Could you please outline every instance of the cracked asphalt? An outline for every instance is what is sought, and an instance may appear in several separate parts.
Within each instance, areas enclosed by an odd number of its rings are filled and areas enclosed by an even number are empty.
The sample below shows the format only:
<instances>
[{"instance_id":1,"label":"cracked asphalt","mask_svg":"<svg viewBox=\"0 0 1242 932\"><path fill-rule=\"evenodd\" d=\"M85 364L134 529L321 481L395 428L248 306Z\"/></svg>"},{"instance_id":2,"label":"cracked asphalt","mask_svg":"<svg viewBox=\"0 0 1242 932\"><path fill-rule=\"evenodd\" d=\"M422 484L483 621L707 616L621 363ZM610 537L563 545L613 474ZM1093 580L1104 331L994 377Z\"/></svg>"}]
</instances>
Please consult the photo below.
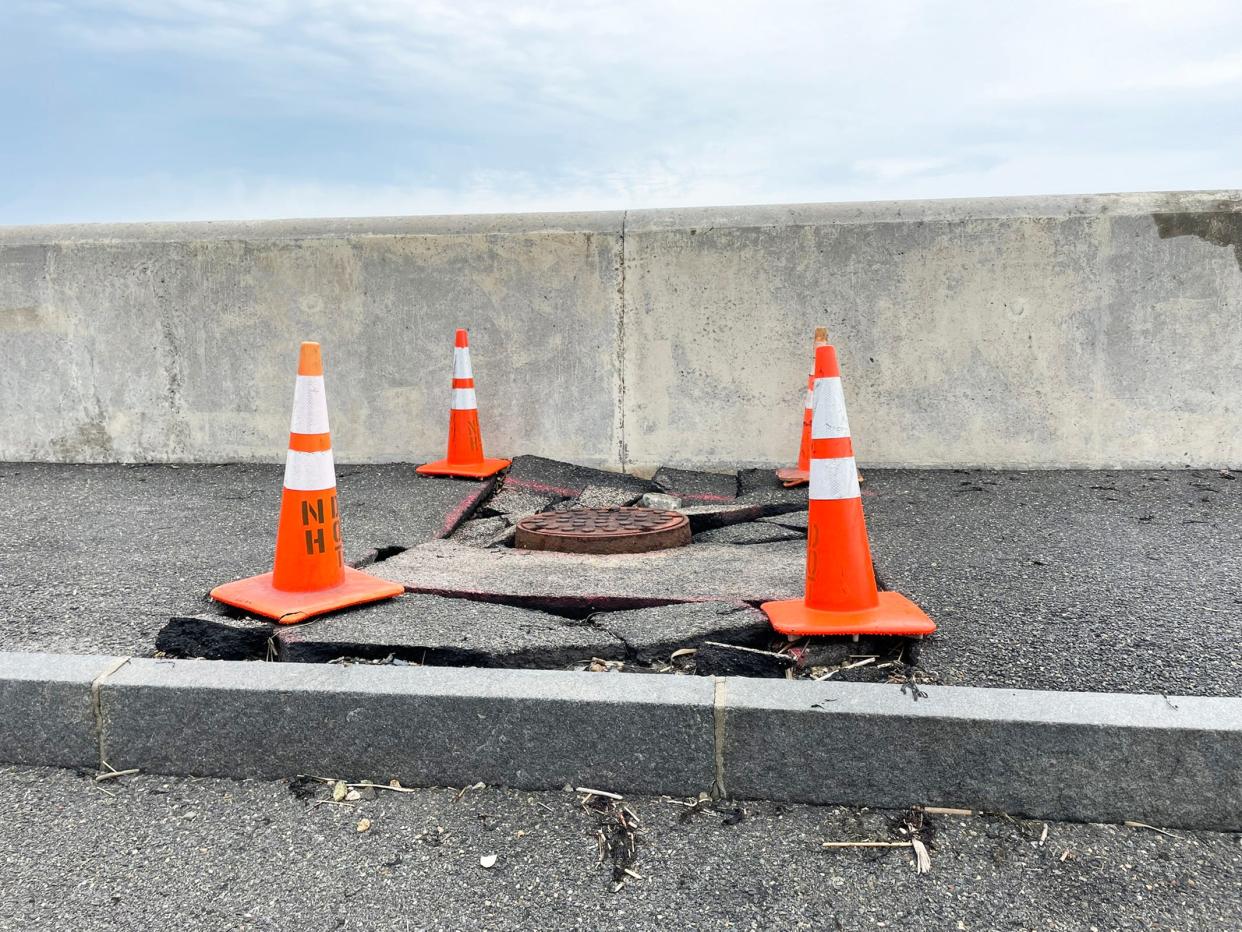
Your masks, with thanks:
<instances>
[{"instance_id":1,"label":"cracked asphalt","mask_svg":"<svg viewBox=\"0 0 1242 932\"><path fill-rule=\"evenodd\" d=\"M585 809L576 793L529 793L497 789L429 789L336 805L327 784L310 786L302 799L285 783L136 776L96 783L91 774L0 766L0 861L7 879L0 887L0 930L59 929L99 932L140 928L194 930L544 929L643 930L689 927L705 929L964 930L1221 930L1242 928L1242 835L1016 820L1003 816L930 816L930 874L915 874L909 848L824 850L823 841L893 840L900 813L765 803L723 803L699 813L658 797L625 800L640 820L631 877L618 889L611 862L599 864L597 833L616 824L610 815ZM485 870L479 859L495 855L495 866Z\"/></svg>"},{"instance_id":2,"label":"cracked asphalt","mask_svg":"<svg viewBox=\"0 0 1242 932\"><path fill-rule=\"evenodd\" d=\"M922 604L941 627L921 648L920 666L947 685L1242 696L1242 480L1217 470L1093 471L867 470L863 493L875 561L884 581ZM279 490L279 466L93 466L0 463L0 649L150 654L156 633L172 613L202 610L211 585L269 568ZM407 466L353 466L339 470L346 552L357 559L373 548L433 539L479 489L474 483L421 479Z\"/></svg>"}]
</instances>

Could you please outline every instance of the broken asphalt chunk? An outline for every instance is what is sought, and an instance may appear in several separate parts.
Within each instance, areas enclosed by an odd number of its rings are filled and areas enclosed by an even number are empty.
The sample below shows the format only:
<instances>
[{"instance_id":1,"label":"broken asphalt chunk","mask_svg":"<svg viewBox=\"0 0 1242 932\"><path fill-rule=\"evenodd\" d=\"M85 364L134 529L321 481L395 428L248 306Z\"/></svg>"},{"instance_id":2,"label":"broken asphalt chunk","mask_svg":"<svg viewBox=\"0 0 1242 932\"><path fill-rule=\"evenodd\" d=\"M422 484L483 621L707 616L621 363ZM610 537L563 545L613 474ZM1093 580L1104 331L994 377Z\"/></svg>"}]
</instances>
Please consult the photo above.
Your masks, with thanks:
<instances>
[{"instance_id":1,"label":"broken asphalt chunk","mask_svg":"<svg viewBox=\"0 0 1242 932\"><path fill-rule=\"evenodd\" d=\"M625 643L633 659L645 663L668 659L672 651L697 647L707 640L758 647L765 646L774 636L766 615L745 603L713 601L675 604L650 608L595 614L590 619L592 623L618 637Z\"/></svg>"},{"instance_id":2,"label":"broken asphalt chunk","mask_svg":"<svg viewBox=\"0 0 1242 932\"><path fill-rule=\"evenodd\" d=\"M750 504L759 507L761 516L772 516L789 512L806 510L808 502L808 487L787 488L782 484L773 471L761 469L746 469L738 472L739 494L737 500L737 504Z\"/></svg>"},{"instance_id":3,"label":"broken asphalt chunk","mask_svg":"<svg viewBox=\"0 0 1242 932\"><path fill-rule=\"evenodd\" d=\"M374 566L373 574L398 582L413 591L494 601L561 612L584 613L696 601L740 601L752 603L776 599L800 598L804 589L805 543L800 540L742 547L701 543L669 550L609 556L501 548L483 550L446 541L428 542Z\"/></svg>"},{"instance_id":4,"label":"broken asphalt chunk","mask_svg":"<svg viewBox=\"0 0 1242 932\"><path fill-rule=\"evenodd\" d=\"M779 515L760 518L759 521L776 525L793 530L798 530L805 534L808 528L809 510L803 510Z\"/></svg>"},{"instance_id":5,"label":"broken asphalt chunk","mask_svg":"<svg viewBox=\"0 0 1242 932\"><path fill-rule=\"evenodd\" d=\"M640 499L641 493L634 489L597 485L589 485L571 503L572 507L593 508L626 507L632 505Z\"/></svg>"},{"instance_id":6,"label":"broken asphalt chunk","mask_svg":"<svg viewBox=\"0 0 1242 932\"><path fill-rule=\"evenodd\" d=\"M738 483L736 474L732 473L725 474L661 467L654 476L652 481L658 490L675 496L690 504L698 504L733 501L738 495Z\"/></svg>"},{"instance_id":7,"label":"broken asphalt chunk","mask_svg":"<svg viewBox=\"0 0 1242 932\"><path fill-rule=\"evenodd\" d=\"M484 505L484 514L502 516L509 524L515 524L524 517L543 511L562 500L563 496L557 494L531 491L518 488L511 488L507 483Z\"/></svg>"},{"instance_id":8,"label":"broken asphalt chunk","mask_svg":"<svg viewBox=\"0 0 1242 932\"><path fill-rule=\"evenodd\" d=\"M741 545L768 543L789 540L802 540L804 535L797 531L775 525L756 522L750 522L731 525L702 532L694 536L694 542Z\"/></svg>"},{"instance_id":9,"label":"broken asphalt chunk","mask_svg":"<svg viewBox=\"0 0 1242 932\"><path fill-rule=\"evenodd\" d=\"M763 517L763 510L756 504L742 504L728 503L722 504L687 506L676 509L688 517L692 533L696 534L716 528L742 523L755 521Z\"/></svg>"},{"instance_id":10,"label":"broken asphalt chunk","mask_svg":"<svg viewBox=\"0 0 1242 932\"><path fill-rule=\"evenodd\" d=\"M451 534L461 522L467 519L492 491L495 480L490 479L480 483L420 476L406 465L387 466L341 467L337 475L342 500L348 503L343 511L342 524L346 563L363 567L388 553Z\"/></svg>"},{"instance_id":11,"label":"broken asphalt chunk","mask_svg":"<svg viewBox=\"0 0 1242 932\"><path fill-rule=\"evenodd\" d=\"M596 627L513 606L419 594L406 594L391 601L280 629L277 633L278 659L286 662L321 663L343 658L378 660L388 658L427 665L556 669L595 658L624 660L626 653L622 640Z\"/></svg>"},{"instance_id":12,"label":"broken asphalt chunk","mask_svg":"<svg viewBox=\"0 0 1242 932\"><path fill-rule=\"evenodd\" d=\"M653 489L651 482L630 475L574 465L538 456L522 455L514 458L505 479L505 487L545 493L565 498L576 497L590 486L601 486L617 489L632 490L637 496Z\"/></svg>"},{"instance_id":13,"label":"broken asphalt chunk","mask_svg":"<svg viewBox=\"0 0 1242 932\"><path fill-rule=\"evenodd\" d=\"M453 534L451 539L460 544L484 548L502 543L512 532L509 524L503 516L477 518L464 522Z\"/></svg>"},{"instance_id":14,"label":"broken asphalt chunk","mask_svg":"<svg viewBox=\"0 0 1242 932\"><path fill-rule=\"evenodd\" d=\"M674 495L660 492L651 492L642 495L639 501L639 506L644 508L662 510L670 510L679 509L682 504L681 499Z\"/></svg>"}]
</instances>

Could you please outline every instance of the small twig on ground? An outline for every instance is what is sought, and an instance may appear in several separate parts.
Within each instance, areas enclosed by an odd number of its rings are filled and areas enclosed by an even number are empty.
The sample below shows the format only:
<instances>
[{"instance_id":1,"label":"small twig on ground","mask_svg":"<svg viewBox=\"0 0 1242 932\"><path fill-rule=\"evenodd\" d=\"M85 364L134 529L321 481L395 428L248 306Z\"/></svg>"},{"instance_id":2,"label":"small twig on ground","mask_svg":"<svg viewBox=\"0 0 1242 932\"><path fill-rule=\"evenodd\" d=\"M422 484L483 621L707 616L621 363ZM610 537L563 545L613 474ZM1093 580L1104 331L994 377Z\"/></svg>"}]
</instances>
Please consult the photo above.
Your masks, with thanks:
<instances>
[{"instance_id":1,"label":"small twig on ground","mask_svg":"<svg viewBox=\"0 0 1242 932\"><path fill-rule=\"evenodd\" d=\"M354 804L349 802L329 800L330 799L320 799L315 801L308 806L308 812L322 805L328 805L339 806L347 808L356 808Z\"/></svg>"},{"instance_id":2,"label":"small twig on ground","mask_svg":"<svg viewBox=\"0 0 1242 932\"><path fill-rule=\"evenodd\" d=\"M460 801L469 790L477 790L485 788L486 784L481 781L471 785L465 786L458 792L454 798L454 802Z\"/></svg>"},{"instance_id":3,"label":"small twig on ground","mask_svg":"<svg viewBox=\"0 0 1242 932\"><path fill-rule=\"evenodd\" d=\"M868 840L866 841L856 841L824 842L821 847L828 848L852 848L856 847L879 848L914 847L914 841L876 841Z\"/></svg>"},{"instance_id":4,"label":"small twig on ground","mask_svg":"<svg viewBox=\"0 0 1242 932\"><path fill-rule=\"evenodd\" d=\"M583 787L576 787L575 792L586 794L588 796L596 796L618 801L625 799L621 795L606 791Z\"/></svg>"},{"instance_id":5,"label":"small twig on ground","mask_svg":"<svg viewBox=\"0 0 1242 932\"><path fill-rule=\"evenodd\" d=\"M1180 838L1181 836L1161 828L1156 827L1146 823L1128 820L1123 823L1126 827L1145 829L1153 831L1166 836L1174 838Z\"/></svg>"},{"instance_id":6,"label":"small twig on ground","mask_svg":"<svg viewBox=\"0 0 1242 932\"><path fill-rule=\"evenodd\" d=\"M348 789L358 789L369 788L375 790L383 790L400 793L418 793L418 789L404 787L394 781L389 784L381 784L364 781L359 783L350 783L331 778L315 776L309 778L320 782L334 785L339 782L343 782Z\"/></svg>"},{"instance_id":7,"label":"small twig on ground","mask_svg":"<svg viewBox=\"0 0 1242 932\"><path fill-rule=\"evenodd\" d=\"M948 807L926 806L916 807L925 814L934 815L947 815L969 817L977 814L975 810Z\"/></svg>"},{"instance_id":8,"label":"small twig on ground","mask_svg":"<svg viewBox=\"0 0 1242 932\"><path fill-rule=\"evenodd\" d=\"M141 771L137 768L133 768L119 771L111 768L109 772L97 773L94 778L96 782L137 774Z\"/></svg>"}]
</instances>

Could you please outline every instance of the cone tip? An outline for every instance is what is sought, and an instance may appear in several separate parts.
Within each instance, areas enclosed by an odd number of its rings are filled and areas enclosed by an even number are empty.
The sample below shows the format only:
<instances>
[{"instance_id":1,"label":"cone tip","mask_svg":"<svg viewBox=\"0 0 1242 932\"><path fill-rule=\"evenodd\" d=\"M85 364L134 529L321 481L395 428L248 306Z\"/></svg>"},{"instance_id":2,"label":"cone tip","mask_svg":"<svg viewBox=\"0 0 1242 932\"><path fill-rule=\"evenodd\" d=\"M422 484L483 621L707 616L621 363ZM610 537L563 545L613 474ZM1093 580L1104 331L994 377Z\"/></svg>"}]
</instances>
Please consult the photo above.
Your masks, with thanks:
<instances>
[{"instance_id":1,"label":"cone tip","mask_svg":"<svg viewBox=\"0 0 1242 932\"><path fill-rule=\"evenodd\" d=\"M467 330L463 328L456 329L455 346L458 347L468 347L468 341Z\"/></svg>"},{"instance_id":2,"label":"cone tip","mask_svg":"<svg viewBox=\"0 0 1242 932\"><path fill-rule=\"evenodd\" d=\"M316 342L302 342L300 349L298 374L308 376L323 376L323 368L320 344Z\"/></svg>"},{"instance_id":3,"label":"cone tip","mask_svg":"<svg viewBox=\"0 0 1242 932\"><path fill-rule=\"evenodd\" d=\"M814 341L816 346L826 344L828 343L827 327L820 326L815 329L814 336Z\"/></svg>"}]
</instances>

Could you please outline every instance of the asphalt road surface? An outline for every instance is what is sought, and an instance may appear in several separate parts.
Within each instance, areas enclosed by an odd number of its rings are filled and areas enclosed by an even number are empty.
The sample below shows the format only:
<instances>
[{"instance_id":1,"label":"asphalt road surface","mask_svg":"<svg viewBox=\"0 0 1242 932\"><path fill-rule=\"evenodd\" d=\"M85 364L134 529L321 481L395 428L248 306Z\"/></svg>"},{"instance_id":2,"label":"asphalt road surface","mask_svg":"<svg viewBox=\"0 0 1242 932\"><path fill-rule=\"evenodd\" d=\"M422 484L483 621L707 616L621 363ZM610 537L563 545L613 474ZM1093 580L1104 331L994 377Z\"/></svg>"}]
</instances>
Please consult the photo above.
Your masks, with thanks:
<instances>
[{"instance_id":1,"label":"asphalt road surface","mask_svg":"<svg viewBox=\"0 0 1242 932\"><path fill-rule=\"evenodd\" d=\"M883 580L921 604L941 626L921 651L921 667L943 684L1242 697L1242 479L1217 470L1116 471L867 470L863 490L873 552ZM0 649L148 655L169 614L204 609L211 585L269 568L281 474L278 466L81 466L0 463ZM341 467L340 483L347 554L432 539L478 485L416 477L411 466Z\"/></svg>"},{"instance_id":2,"label":"asphalt road surface","mask_svg":"<svg viewBox=\"0 0 1242 932\"><path fill-rule=\"evenodd\" d=\"M89 773L0 767L0 827L0 930L194 930L549 929L1105 930L1124 929L1231 930L1242 928L1242 835L1016 820L1003 816L929 816L922 835L929 848L931 872L916 874L910 848L823 849L824 841L901 840L902 813L759 803L721 803L698 812L664 798L624 800L637 819L632 859L613 804L590 809L575 792L529 793L488 788L375 792L375 799L333 804L331 784L184 779L142 775L97 783ZM600 832L619 854L599 864Z\"/></svg>"}]
</instances>

